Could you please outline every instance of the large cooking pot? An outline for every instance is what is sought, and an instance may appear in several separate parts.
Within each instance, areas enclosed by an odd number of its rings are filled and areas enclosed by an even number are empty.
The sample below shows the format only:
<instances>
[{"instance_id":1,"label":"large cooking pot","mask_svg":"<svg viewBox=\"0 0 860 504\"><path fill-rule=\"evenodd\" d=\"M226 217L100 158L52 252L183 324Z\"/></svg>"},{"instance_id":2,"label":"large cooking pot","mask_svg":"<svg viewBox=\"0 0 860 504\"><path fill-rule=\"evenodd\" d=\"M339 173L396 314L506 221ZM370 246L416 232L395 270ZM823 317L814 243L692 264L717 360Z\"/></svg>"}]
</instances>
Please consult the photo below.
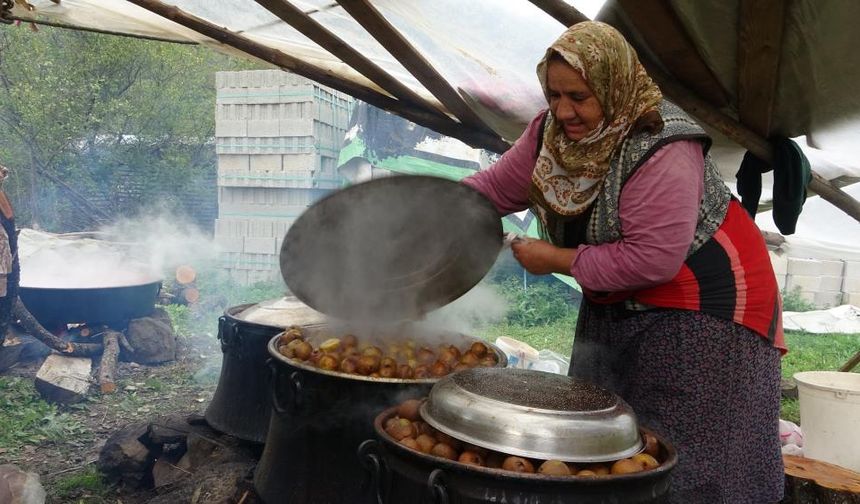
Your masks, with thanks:
<instances>
[{"instance_id":1,"label":"large cooking pot","mask_svg":"<svg viewBox=\"0 0 860 504\"><path fill-rule=\"evenodd\" d=\"M437 378L410 380L394 378L374 378L320 370L310 365L289 359L278 352L276 335L268 344L273 379L272 392L272 413L265 447L254 476L256 492L266 504L297 503L332 504L356 504L376 502L356 454L359 444L373 435L373 419L380 410L395 402L427 395ZM503 352L489 344L497 356L500 368L506 366L507 360ZM460 335L463 343L477 340Z\"/></svg>"},{"instance_id":2,"label":"large cooking pot","mask_svg":"<svg viewBox=\"0 0 860 504\"><path fill-rule=\"evenodd\" d=\"M669 476L677 461L677 453L672 445L649 430L641 428L642 434L649 433L658 439L662 464L658 468L639 473L596 477L550 476L539 474L524 474L464 464L418 452L400 444L384 431L385 421L397 414L397 407L382 411L374 420L375 439L369 439L360 446L358 453L372 486L373 502L379 504L419 503L434 504L476 504L490 502L514 504L636 504L667 502L670 488Z\"/></svg>"},{"instance_id":3,"label":"large cooking pot","mask_svg":"<svg viewBox=\"0 0 860 504\"><path fill-rule=\"evenodd\" d=\"M291 324L305 324L314 311L296 300L292 301L288 298L261 303L239 305L227 309L219 319L218 337L220 341L223 358L218 384L212 399L205 412L207 423L219 431L250 442L264 443L269 426L271 387L270 373L265 363L268 358L267 342Z\"/></svg>"},{"instance_id":4,"label":"large cooking pot","mask_svg":"<svg viewBox=\"0 0 860 504\"><path fill-rule=\"evenodd\" d=\"M50 330L61 328L70 323L104 324L114 328L121 328L126 326L130 320L151 315L155 308L156 299L161 286L161 279L150 279L138 284L117 286L76 288L72 287L35 287L20 285L19 295L23 303L40 324Z\"/></svg>"}]
</instances>

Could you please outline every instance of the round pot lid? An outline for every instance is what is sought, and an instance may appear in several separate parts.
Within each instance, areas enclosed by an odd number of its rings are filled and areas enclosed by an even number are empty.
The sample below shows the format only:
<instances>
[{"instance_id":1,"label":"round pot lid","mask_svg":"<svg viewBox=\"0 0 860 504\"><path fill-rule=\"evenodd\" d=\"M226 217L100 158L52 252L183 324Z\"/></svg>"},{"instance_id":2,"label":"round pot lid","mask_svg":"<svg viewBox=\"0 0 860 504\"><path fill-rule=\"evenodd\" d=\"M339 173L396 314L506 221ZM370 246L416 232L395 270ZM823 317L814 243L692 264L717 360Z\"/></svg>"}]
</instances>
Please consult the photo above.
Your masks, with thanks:
<instances>
[{"instance_id":1,"label":"round pot lid","mask_svg":"<svg viewBox=\"0 0 860 504\"><path fill-rule=\"evenodd\" d=\"M387 321L414 319L461 296L478 283L492 266L503 244L501 220L492 203L472 188L451 180L426 176L404 175L386 177L354 185L329 195L309 207L290 228L282 244L280 262L283 278L293 294L308 305L325 314L348 320Z\"/></svg>"},{"instance_id":2,"label":"round pot lid","mask_svg":"<svg viewBox=\"0 0 860 504\"><path fill-rule=\"evenodd\" d=\"M571 462L605 462L630 457L643 448L636 417L631 407L618 396L593 384L565 376L538 371L519 369L474 368L446 376L435 384L420 410L422 418L436 429L468 443L509 454L546 460L553 459Z\"/></svg>"}]
</instances>

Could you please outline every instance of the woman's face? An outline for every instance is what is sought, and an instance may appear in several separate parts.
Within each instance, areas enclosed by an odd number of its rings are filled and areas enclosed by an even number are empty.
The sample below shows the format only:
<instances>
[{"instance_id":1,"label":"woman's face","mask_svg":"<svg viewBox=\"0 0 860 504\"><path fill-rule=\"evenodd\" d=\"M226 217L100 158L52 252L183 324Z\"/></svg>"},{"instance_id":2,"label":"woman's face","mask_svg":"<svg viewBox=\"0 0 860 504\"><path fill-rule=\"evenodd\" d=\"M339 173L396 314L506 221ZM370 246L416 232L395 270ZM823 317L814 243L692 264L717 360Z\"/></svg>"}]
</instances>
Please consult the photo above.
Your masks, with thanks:
<instances>
[{"instance_id":1,"label":"woman's face","mask_svg":"<svg viewBox=\"0 0 860 504\"><path fill-rule=\"evenodd\" d=\"M554 60L549 62L547 69L547 86L549 94L549 104L551 112L562 127L567 137L573 141L581 140L590 134L600 123L604 116L601 105L580 73L565 62Z\"/></svg>"}]
</instances>

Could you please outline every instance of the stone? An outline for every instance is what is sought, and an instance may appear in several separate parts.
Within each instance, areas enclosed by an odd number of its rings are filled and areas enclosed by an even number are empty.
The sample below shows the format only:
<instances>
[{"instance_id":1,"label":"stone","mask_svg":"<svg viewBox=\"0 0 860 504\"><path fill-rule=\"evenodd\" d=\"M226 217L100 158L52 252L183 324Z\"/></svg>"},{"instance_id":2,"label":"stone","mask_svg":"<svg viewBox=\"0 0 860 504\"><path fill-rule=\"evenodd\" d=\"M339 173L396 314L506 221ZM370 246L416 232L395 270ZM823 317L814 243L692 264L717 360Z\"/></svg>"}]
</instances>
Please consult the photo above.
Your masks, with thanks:
<instances>
[{"instance_id":1,"label":"stone","mask_svg":"<svg viewBox=\"0 0 860 504\"><path fill-rule=\"evenodd\" d=\"M90 358L76 357L68 357L57 354L51 354L45 360L36 375L35 386L45 400L67 404L81 401L87 394L91 381L92 362Z\"/></svg>"},{"instance_id":2,"label":"stone","mask_svg":"<svg viewBox=\"0 0 860 504\"><path fill-rule=\"evenodd\" d=\"M172 491L163 493L148 501L147 504L203 503L210 504L228 504L237 502L237 491L242 481L247 478L254 465L253 461L243 461L239 462L229 462L210 465L202 468L190 478L180 480L178 486Z\"/></svg>"},{"instance_id":3,"label":"stone","mask_svg":"<svg viewBox=\"0 0 860 504\"><path fill-rule=\"evenodd\" d=\"M99 469L109 480L121 483L131 488L140 488L151 478L151 469L156 456L159 455L158 450L153 451L142 441L148 430L149 424L145 422L139 422L127 426L117 431L109 437L101 450L97 464Z\"/></svg>"},{"instance_id":4,"label":"stone","mask_svg":"<svg viewBox=\"0 0 860 504\"><path fill-rule=\"evenodd\" d=\"M152 471L153 487L157 489L174 483L190 475L190 472L181 468L177 464L178 460L173 459L166 457L162 457L155 461Z\"/></svg>"},{"instance_id":5,"label":"stone","mask_svg":"<svg viewBox=\"0 0 860 504\"><path fill-rule=\"evenodd\" d=\"M46 492L41 484L39 475L35 473L22 471L16 466L9 464L4 464L0 466L0 504L44 504L46 500Z\"/></svg>"},{"instance_id":6,"label":"stone","mask_svg":"<svg viewBox=\"0 0 860 504\"><path fill-rule=\"evenodd\" d=\"M122 360L136 362L140 364L157 364L176 360L176 337L171 324L155 317L146 317L131 320L125 337L134 350L133 352L123 349L120 356Z\"/></svg>"}]
</instances>

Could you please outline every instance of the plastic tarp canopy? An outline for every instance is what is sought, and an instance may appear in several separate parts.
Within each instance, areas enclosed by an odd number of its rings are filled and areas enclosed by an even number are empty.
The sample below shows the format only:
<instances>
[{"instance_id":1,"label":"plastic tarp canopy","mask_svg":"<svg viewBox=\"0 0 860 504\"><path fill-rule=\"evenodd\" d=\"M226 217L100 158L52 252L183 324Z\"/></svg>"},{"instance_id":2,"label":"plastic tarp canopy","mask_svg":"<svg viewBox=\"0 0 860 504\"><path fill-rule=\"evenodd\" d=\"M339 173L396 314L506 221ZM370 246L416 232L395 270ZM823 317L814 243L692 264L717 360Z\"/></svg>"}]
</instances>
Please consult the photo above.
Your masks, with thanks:
<instances>
[{"instance_id":1,"label":"plastic tarp canopy","mask_svg":"<svg viewBox=\"0 0 860 504\"><path fill-rule=\"evenodd\" d=\"M534 70L545 49L565 27L527 0L368 0L458 92L471 109L497 134L512 142L528 122L545 104ZM860 94L855 91L860 78L860 66L852 55L860 45L860 31L854 27L860 16L860 2L832 0L796 0L785 4L780 60L771 124L773 133L800 139L813 163L814 169L830 179L840 176L860 177L860 142L855 142L860 118ZM252 0L165 0L168 5L325 70L337 78L385 94L377 85ZM11 14L16 19L48 22L71 27L200 44L233 54L238 51L124 0L21 0L14 2ZM693 46L729 96L729 115L737 113L730 107L737 102L739 19L740 0L670 0L668 4L692 41ZM443 112L445 107L376 40L336 2L329 0L288 0L293 4ZM623 28L640 53L651 51L635 27L649 19L633 19L613 0L607 2L597 17ZM714 154L724 178L731 183L744 151L717 135ZM595 1L569 0L570 4L589 15ZM765 175L763 200L769 197L770 178Z\"/></svg>"}]
</instances>

